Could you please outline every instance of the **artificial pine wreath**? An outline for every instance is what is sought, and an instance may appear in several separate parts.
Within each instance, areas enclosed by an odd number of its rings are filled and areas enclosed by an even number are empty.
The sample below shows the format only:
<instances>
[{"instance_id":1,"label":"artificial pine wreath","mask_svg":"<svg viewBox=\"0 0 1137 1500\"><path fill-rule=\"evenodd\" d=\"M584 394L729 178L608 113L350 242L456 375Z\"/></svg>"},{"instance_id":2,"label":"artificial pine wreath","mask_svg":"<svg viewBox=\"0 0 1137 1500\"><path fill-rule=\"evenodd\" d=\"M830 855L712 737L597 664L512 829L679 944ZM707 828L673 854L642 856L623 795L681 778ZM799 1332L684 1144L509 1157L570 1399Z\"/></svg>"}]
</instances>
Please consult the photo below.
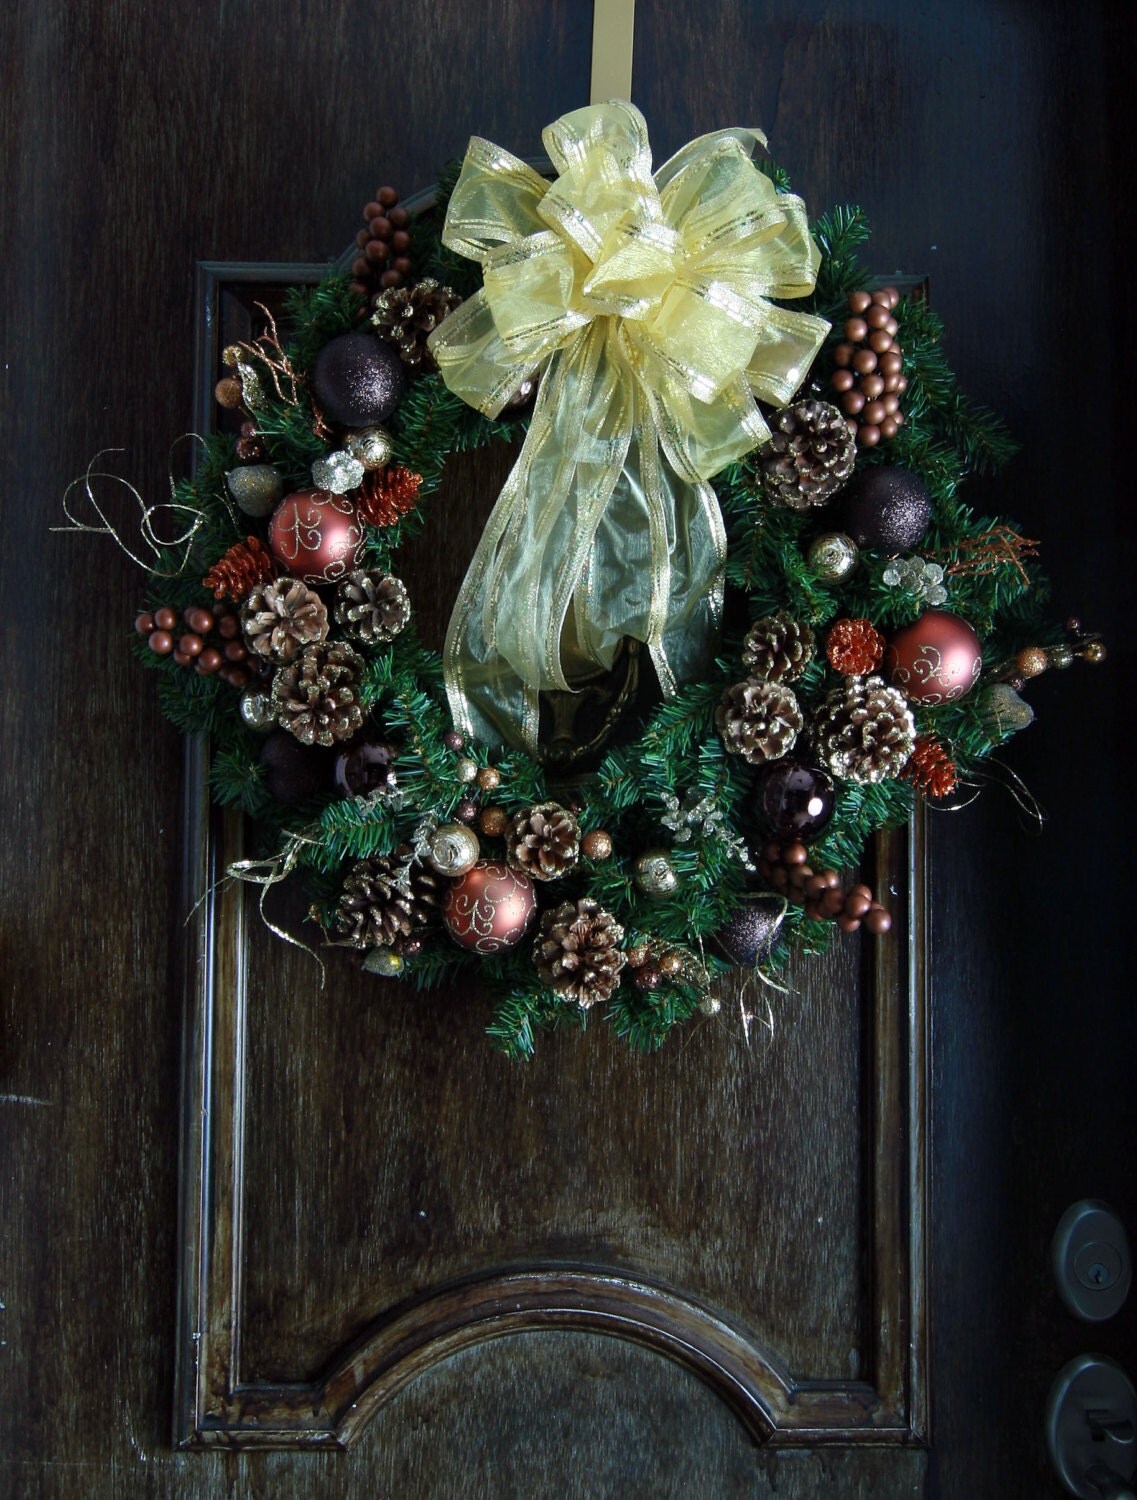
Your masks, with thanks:
<instances>
[{"instance_id":1,"label":"artificial pine wreath","mask_svg":"<svg viewBox=\"0 0 1137 1500\"><path fill-rule=\"evenodd\" d=\"M907 821L916 797L943 797L974 778L985 756L1033 718L1020 692L1038 671L1104 654L1095 636L1045 623L1046 581L1016 524L973 514L962 495L969 474L996 472L1014 450L1001 424L962 395L943 355L941 324L919 292L881 286L858 259L869 230L858 208L838 208L809 225L819 258L813 290L791 304L832 326L788 403L767 413L771 434L712 479L726 531L726 604L713 668L653 702L631 690L639 658L626 651L615 732L587 766L472 741L453 727L439 655L422 646L396 560L401 541L424 526L446 526L435 495L448 454L525 437L531 397L549 365L525 372L489 418L448 388L431 337L466 306L482 280L477 261L442 242L458 169L443 174L434 206L412 219L387 187L368 206L352 271L288 295L283 336L270 319L258 339L227 350L217 400L242 420L240 434L209 437L197 472L173 497L190 524L184 545L161 551L153 594L136 622L138 656L157 671L162 702L175 725L211 736L213 795L251 816L266 856L314 881L313 917L329 944L362 950L369 971L426 986L474 975L497 1003L489 1037L514 1058L532 1052L535 1030L600 1015L636 1048L658 1048L676 1024L715 1008L714 976L738 963L776 969L795 948L820 952L838 929L885 934L890 918L854 872L871 834ZM788 195L784 173L766 164L767 192Z\"/></svg>"}]
</instances>

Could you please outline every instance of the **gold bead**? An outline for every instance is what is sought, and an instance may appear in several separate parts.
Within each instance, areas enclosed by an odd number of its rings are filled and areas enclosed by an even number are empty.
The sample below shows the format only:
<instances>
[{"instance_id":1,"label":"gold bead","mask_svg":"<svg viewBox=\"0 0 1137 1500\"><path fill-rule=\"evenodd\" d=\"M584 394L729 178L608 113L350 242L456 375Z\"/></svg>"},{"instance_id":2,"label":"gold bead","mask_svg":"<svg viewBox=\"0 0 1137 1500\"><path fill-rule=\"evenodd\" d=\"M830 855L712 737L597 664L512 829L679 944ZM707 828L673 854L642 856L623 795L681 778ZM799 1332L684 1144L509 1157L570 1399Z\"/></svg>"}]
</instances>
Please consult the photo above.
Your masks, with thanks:
<instances>
[{"instance_id":1,"label":"gold bead","mask_svg":"<svg viewBox=\"0 0 1137 1500\"><path fill-rule=\"evenodd\" d=\"M1087 662L1096 664L1105 660L1107 656L1107 649L1104 643L1100 641L1092 641L1087 644L1080 653L1083 660Z\"/></svg>"},{"instance_id":2,"label":"gold bead","mask_svg":"<svg viewBox=\"0 0 1137 1500\"><path fill-rule=\"evenodd\" d=\"M492 766L487 766L479 769L476 776L477 785L484 791L492 791L500 785L501 775L498 769Z\"/></svg>"},{"instance_id":3,"label":"gold bead","mask_svg":"<svg viewBox=\"0 0 1137 1500\"><path fill-rule=\"evenodd\" d=\"M1032 678L1037 676L1046 671L1050 663L1046 652L1042 647L1032 646L1019 651L1016 656L1015 660L1018 671L1023 677Z\"/></svg>"},{"instance_id":4,"label":"gold bead","mask_svg":"<svg viewBox=\"0 0 1137 1500\"><path fill-rule=\"evenodd\" d=\"M478 774L478 767L475 761L464 756L458 760L455 767L456 776L459 782L464 784L473 782Z\"/></svg>"},{"instance_id":5,"label":"gold bead","mask_svg":"<svg viewBox=\"0 0 1137 1500\"><path fill-rule=\"evenodd\" d=\"M679 974L683 967L683 957L679 952L672 950L663 954L658 961L658 967L664 975L670 977Z\"/></svg>"},{"instance_id":6,"label":"gold bead","mask_svg":"<svg viewBox=\"0 0 1137 1500\"><path fill-rule=\"evenodd\" d=\"M483 834L489 837L501 837L506 831L509 821L507 814L501 807L494 806L485 808L482 812L479 819L479 826Z\"/></svg>"},{"instance_id":7,"label":"gold bead","mask_svg":"<svg viewBox=\"0 0 1137 1500\"><path fill-rule=\"evenodd\" d=\"M586 858L598 861L606 860L611 856L613 849L613 841L610 834L606 830L596 829L586 834L582 842L582 851Z\"/></svg>"}]
</instances>

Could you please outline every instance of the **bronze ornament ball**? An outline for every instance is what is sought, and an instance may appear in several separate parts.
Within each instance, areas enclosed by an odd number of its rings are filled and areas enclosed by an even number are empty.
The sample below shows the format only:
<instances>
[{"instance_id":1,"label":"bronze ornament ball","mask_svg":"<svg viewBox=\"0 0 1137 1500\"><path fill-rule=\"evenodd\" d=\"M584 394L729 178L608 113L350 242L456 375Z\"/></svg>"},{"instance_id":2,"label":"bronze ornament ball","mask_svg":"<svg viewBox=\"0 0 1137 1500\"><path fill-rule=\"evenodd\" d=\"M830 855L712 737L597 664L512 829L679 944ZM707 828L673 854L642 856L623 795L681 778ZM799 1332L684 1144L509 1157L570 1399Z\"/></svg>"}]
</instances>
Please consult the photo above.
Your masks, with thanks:
<instances>
[{"instance_id":1,"label":"bronze ornament ball","mask_svg":"<svg viewBox=\"0 0 1137 1500\"><path fill-rule=\"evenodd\" d=\"M947 611L933 609L927 611L913 624L894 635L885 653L884 666L893 685L902 691L909 700L931 707L959 699L969 691L978 679L982 668L981 644L975 631L965 620Z\"/></svg>"},{"instance_id":2,"label":"bronze ornament ball","mask_svg":"<svg viewBox=\"0 0 1137 1500\"><path fill-rule=\"evenodd\" d=\"M845 529L858 546L873 548L889 554L905 553L916 547L924 536L932 517L932 501L923 481L915 474L899 467L874 466L861 471L843 492Z\"/></svg>"},{"instance_id":3,"label":"bronze ornament ball","mask_svg":"<svg viewBox=\"0 0 1137 1500\"><path fill-rule=\"evenodd\" d=\"M752 806L764 832L780 839L812 840L824 830L832 818L836 801L834 782L825 772L790 757L785 757L764 767L757 778Z\"/></svg>"},{"instance_id":4,"label":"bronze ornament ball","mask_svg":"<svg viewBox=\"0 0 1137 1500\"><path fill-rule=\"evenodd\" d=\"M297 806L327 792L331 753L322 747L304 745L287 730L279 729L270 734L263 744L258 758L264 769L266 786L273 799L287 806Z\"/></svg>"},{"instance_id":5,"label":"bronze ornament ball","mask_svg":"<svg viewBox=\"0 0 1137 1500\"><path fill-rule=\"evenodd\" d=\"M442 911L444 926L455 942L468 951L482 955L495 953L516 946L530 927L537 912L536 891L528 876L498 861L482 860L449 887L444 899Z\"/></svg>"},{"instance_id":6,"label":"bronze ornament ball","mask_svg":"<svg viewBox=\"0 0 1137 1500\"><path fill-rule=\"evenodd\" d=\"M393 791L397 785L394 764L398 754L398 748L385 741L366 738L355 738L342 746L335 755L333 777L335 790L342 797L367 797L376 792Z\"/></svg>"},{"instance_id":7,"label":"bronze ornament ball","mask_svg":"<svg viewBox=\"0 0 1137 1500\"><path fill-rule=\"evenodd\" d=\"M393 413L403 392L405 381L401 359L392 347L371 334L352 331L332 339L320 349L312 365L310 380L315 401L327 419L341 426L355 428L375 426Z\"/></svg>"},{"instance_id":8,"label":"bronze ornament ball","mask_svg":"<svg viewBox=\"0 0 1137 1500\"><path fill-rule=\"evenodd\" d=\"M275 510L269 524L268 544L274 558L289 574L315 586L337 582L354 568L363 541L364 525L349 497L318 490L305 490L288 495Z\"/></svg>"}]
</instances>

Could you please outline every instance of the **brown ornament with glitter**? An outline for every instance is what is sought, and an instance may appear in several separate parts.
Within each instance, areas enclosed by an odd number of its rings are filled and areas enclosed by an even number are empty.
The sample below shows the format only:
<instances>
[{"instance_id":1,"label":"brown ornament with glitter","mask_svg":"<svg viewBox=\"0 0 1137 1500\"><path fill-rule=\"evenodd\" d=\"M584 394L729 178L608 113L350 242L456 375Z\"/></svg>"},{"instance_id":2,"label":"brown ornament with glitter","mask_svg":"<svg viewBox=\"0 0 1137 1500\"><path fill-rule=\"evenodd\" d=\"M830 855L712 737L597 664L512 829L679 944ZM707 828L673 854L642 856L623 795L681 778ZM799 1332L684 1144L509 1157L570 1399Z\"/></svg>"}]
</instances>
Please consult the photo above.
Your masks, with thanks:
<instances>
[{"instance_id":1,"label":"brown ornament with glitter","mask_svg":"<svg viewBox=\"0 0 1137 1500\"><path fill-rule=\"evenodd\" d=\"M274 512L269 525L268 540L272 555L283 570L314 586L337 582L353 571L363 540L363 526L351 497L320 490L302 490L286 496Z\"/></svg>"},{"instance_id":2,"label":"brown ornament with glitter","mask_svg":"<svg viewBox=\"0 0 1137 1500\"><path fill-rule=\"evenodd\" d=\"M527 875L498 861L482 860L463 876L449 885L443 901L443 921L448 933L461 947L476 954L492 954L515 946L521 941L536 915L537 905L535 888Z\"/></svg>"}]
</instances>

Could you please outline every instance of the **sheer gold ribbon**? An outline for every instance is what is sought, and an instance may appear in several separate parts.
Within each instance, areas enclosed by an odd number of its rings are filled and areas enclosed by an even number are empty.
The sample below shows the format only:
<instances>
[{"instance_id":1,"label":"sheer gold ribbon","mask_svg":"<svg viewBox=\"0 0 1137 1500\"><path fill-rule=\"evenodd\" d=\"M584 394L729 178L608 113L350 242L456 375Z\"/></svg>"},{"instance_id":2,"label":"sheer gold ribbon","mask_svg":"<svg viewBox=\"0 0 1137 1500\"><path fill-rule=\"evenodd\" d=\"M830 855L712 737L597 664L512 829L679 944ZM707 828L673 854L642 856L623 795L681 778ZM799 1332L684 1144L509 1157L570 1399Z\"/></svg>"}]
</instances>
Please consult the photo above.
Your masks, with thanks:
<instances>
[{"instance_id":1,"label":"sheer gold ribbon","mask_svg":"<svg viewBox=\"0 0 1137 1500\"><path fill-rule=\"evenodd\" d=\"M645 122L633 105L614 101L569 113L545 129L542 140L559 176L551 184L523 162L482 138L472 138L448 211L443 242L483 265L483 288L446 319L429 342L448 388L489 416L497 416L521 380L541 369L539 392L524 447L495 505L456 601L443 658L455 724L481 741L537 747L539 691L570 689L562 659L562 637L589 664L609 670L624 635L646 642L665 694L706 669L717 632L726 541L710 477L769 433L754 396L780 407L796 392L829 327L822 319L777 307L766 299L805 296L813 287L818 261L801 199L777 192L749 157L766 139L757 131L731 129L691 141L653 175Z\"/></svg>"}]
</instances>

